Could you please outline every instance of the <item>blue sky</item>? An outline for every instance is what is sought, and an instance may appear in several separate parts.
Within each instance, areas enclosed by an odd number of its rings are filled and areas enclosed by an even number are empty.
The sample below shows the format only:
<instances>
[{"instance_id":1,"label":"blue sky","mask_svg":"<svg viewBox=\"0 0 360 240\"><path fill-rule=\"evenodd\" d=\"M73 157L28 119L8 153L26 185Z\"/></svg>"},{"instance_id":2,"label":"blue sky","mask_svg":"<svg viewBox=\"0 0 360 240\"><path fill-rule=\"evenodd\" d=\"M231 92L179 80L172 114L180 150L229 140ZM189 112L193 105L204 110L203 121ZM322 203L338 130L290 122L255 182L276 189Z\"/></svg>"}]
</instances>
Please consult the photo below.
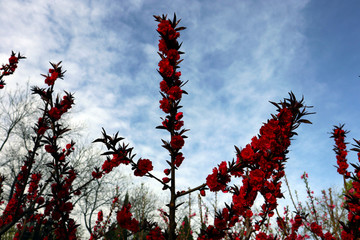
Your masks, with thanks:
<instances>
[{"instance_id":1,"label":"blue sky","mask_svg":"<svg viewBox=\"0 0 360 240\"><path fill-rule=\"evenodd\" d=\"M59 0L50 1L42 0L0 0L0 18L2 33L0 37L0 61L6 63L11 50L22 52L28 58L21 62L16 74L7 79L7 89L15 88L17 83L24 84L29 79L31 85L45 86L39 73L45 73L49 67L48 61L57 62L61 60L66 71L65 80L57 83L58 89L75 92L76 106L73 111L73 122L86 122L87 130L84 134L89 142L100 136L102 126L110 133L118 131L134 147L138 156L151 159L155 166L154 172L163 177L162 171L166 166L167 153L161 147L160 138L169 139L164 131L154 129L161 123L160 117L164 116L159 107L159 83L161 79L156 70L159 59L157 52L158 35L152 15L168 14L172 16L174 12L182 19L181 25L188 27L181 34L184 61L181 65L182 79L190 81L184 88L190 94L183 97L185 127L191 129L183 149L185 160L178 174L180 186L184 188L197 186L203 182L214 166L224 160L228 161L235 157L233 146L244 147L275 110L268 101L278 101L288 96L288 91L293 91L299 99L303 95L307 104L314 106L315 115L308 116L314 124L301 126L291 147L287 167L287 173L291 186L305 193L299 177L305 171L309 173L311 187L319 194L321 189L341 185L341 178L333 166L336 162L330 133L333 125L345 123L346 129L351 130L348 140L360 138L359 118L360 60L359 1L313 1L240 1L230 0L224 1L184 0L180 1L124 0L85 1ZM356 163L355 154L350 154L349 160Z\"/></svg>"}]
</instances>

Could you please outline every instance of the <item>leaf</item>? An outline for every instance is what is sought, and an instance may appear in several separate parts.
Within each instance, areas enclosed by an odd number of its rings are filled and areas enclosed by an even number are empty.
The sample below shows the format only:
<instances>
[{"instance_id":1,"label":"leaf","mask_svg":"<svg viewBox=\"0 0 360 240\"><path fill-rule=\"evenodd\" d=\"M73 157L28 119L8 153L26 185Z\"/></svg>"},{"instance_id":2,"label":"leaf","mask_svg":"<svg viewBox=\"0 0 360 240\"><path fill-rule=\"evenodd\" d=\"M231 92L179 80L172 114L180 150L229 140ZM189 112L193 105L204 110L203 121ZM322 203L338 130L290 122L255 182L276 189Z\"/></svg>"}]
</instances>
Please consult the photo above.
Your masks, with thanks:
<instances>
[{"instance_id":1,"label":"leaf","mask_svg":"<svg viewBox=\"0 0 360 240\"><path fill-rule=\"evenodd\" d=\"M174 15L172 23L176 26L178 23L176 20L176 15L174 12ZM179 21L180 21L180 20L179 19ZM173 27L174 27L174 26L173 25Z\"/></svg>"},{"instance_id":2,"label":"leaf","mask_svg":"<svg viewBox=\"0 0 360 240\"><path fill-rule=\"evenodd\" d=\"M155 19L155 21L161 22L161 20L162 20L160 16L154 15L153 16Z\"/></svg>"},{"instance_id":3,"label":"leaf","mask_svg":"<svg viewBox=\"0 0 360 240\"><path fill-rule=\"evenodd\" d=\"M105 152L100 155L108 155L115 154L115 152L113 151L107 151L109 152Z\"/></svg>"},{"instance_id":4,"label":"leaf","mask_svg":"<svg viewBox=\"0 0 360 240\"><path fill-rule=\"evenodd\" d=\"M182 129L184 130L180 131L179 135L181 135L186 132L190 130L191 129ZM187 136L183 136L183 138L185 137Z\"/></svg>"},{"instance_id":5,"label":"leaf","mask_svg":"<svg viewBox=\"0 0 360 240\"><path fill-rule=\"evenodd\" d=\"M269 102L274 105L279 109L280 109L280 107L277 103L270 101Z\"/></svg>"},{"instance_id":6,"label":"leaf","mask_svg":"<svg viewBox=\"0 0 360 240\"><path fill-rule=\"evenodd\" d=\"M312 122L306 119L301 119L297 122L301 123L312 124Z\"/></svg>"},{"instance_id":7,"label":"leaf","mask_svg":"<svg viewBox=\"0 0 360 240\"><path fill-rule=\"evenodd\" d=\"M234 146L236 150L237 155L240 155L241 151L240 150L237 146L234 145Z\"/></svg>"},{"instance_id":8,"label":"leaf","mask_svg":"<svg viewBox=\"0 0 360 240\"><path fill-rule=\"evenodd\" d=\"M185 203L183 202L175 206L175 210L176 209L183 204Z\"/></svg>"},{"instance_id":9,"label":"leaf","mask_svg":"<svg viewBox=\"0 0 360 240\"><path fill-rule=\"evenodd\" d=\"M181 63L184 59L182 59L178 61L177 60L176 65L177 65Z\"/></svg>"},{"instance_id":10,"label":"leaf","mask_svg":"<svg viewBox=\"0 0 360 240\"><path fill-rule=\"evenodd\" d=\"M186 27L179 27L174 29L176 30L174 31L181 31L186 29Z\"/></svg>"}]
</instances>

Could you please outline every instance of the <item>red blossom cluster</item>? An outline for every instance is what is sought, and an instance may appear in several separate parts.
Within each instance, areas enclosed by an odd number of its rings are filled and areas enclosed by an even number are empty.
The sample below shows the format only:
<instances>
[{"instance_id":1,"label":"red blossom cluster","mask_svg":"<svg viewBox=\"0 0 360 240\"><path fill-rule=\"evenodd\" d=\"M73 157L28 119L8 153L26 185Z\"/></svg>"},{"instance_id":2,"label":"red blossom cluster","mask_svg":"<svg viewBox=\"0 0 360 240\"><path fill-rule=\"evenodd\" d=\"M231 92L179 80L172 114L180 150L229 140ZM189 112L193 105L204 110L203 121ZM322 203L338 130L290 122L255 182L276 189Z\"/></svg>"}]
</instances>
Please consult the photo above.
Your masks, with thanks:
<instances>
[{"instance_id":1,"label":"red blossom cluster","mask_svg":"<svg viewBox=\"0 0 360 240\"><path fill-rule=\"evenodd\" d=\"M89 240L102 239L106 233L107 229L107 227L109 224L111 220L111 216L115 209L116 208L120 207L119 196L118 188L117 187L115 197L114 195L113 199L109 214L104 222L103 210L100 210L97 215L97 220L94 227L92 232Z\"/></svg>"},{"instance_id":2,"label":"red blossom cluster","mask_svg":"<svg viewBox=\"0 0 360 240\"><path fill-rule=\"evenodd\" d=\"M103 228L102 228L101 224L103 221L103 213L101 209L98 213L97 218L97 220L93 229L93 231L91 235L89 240L99 239L103 234L103 231L102 233Z\"/></svg>"},{"instance_id":3,"label":"red blossom cluster","mask_svg":"<svg viewBox=\"0 0 360 240\"><path fill-rule=\"evenodd\" d=\"M344 125L339 126L334 126L333 132L331 137L335 139L335 146L334 150L336 154L337 162L339 165L338 172L344 176L345 202L344 208L348 211L347 216L347 223L340 222L343 228L341 235L341 239L358 239L360 236L360 164L351 164L354 168L354 173L347 172L347 164L344 152L346 153L346 148L345 137L348 132L343 129ZM354 148L350 150L357 152L358 162L360 162L360 140L354 140L356 144L353 144ZM348 189L345 179L351 179L350 184L352 186Z\"/></svg>"},{"instance_id":4,"label":"red blossom cluster","mask_svg":"<svg viewBox=\"0 0 360 240\"><path fill-rule=\"evenodd\" d=\"M202 232L200 239L222 239L225 235L225 230L230 229L236 222L243 221L250 223L253 215L251 209L258 194L262 195L265 201L261 208L260 221L256 221L247 231L247 236L250 236L252 232L258 231L265 220L273 216L277 203L277 199L282 198L280 179L284 176L284 166L291 138L295 133L293 130L302 122L310 123L306 120L300 118L308 114L305 110L306 108L301 101L297 101L292 93L289 98L278 104L273 103L278 109L278 114L276 115L261 127L259 135L252 138L251 144L246 145L241 151L236 147L237 155L237 161L227 164L223 161L218 168L214 168L212 173L207 178L207 185L211 191L228 191L232 193L232 204L216 215L214 222L214 226L209 226L206 230ZM240 188L236 186L231 187L227 184L231 181L231 176L242 178L242 184ZM258 232L259 238L264 239L261 237L263 233Z\"/></svg>"},{"instance_id":5,"label":"red blossom cluster","mask_svg":"<svg viewBox=\"0 0 360 240\"><path fill-rule=\"evenodd\" d=\"M213 171L213 173L206 178L206 182L208 187L209 187L210 191L218 191L220 190L225 191L225 189L227 186L228 182L230 182L230 176L228 173L227 168L227 164L224 160L219 166L218 168L214 168Z\"/></svg>"},{"instance_id":6,"label":"red blossom cluster","mask_svg":"<svg viewBox=\"0 0 360 240\"><path fill-rule=\"evenodd\" d=\"M346 144L344 141L345 138L347 133L343 130L343 126L339 126L338 128L336 125L333 131L333 137L335 141L335 145L334 150L336 154L336 157L338 166L337 170L339 174L343 175L347 178L350 174L350 173L346 171L349 166L347 162L346 156L347 156Z\"/></svg>"},{"instance_id":7,"label":"red blossom cluster","mask_svg":"<svg viewBox=\"0 0 360 240\"><path fill-rule=\"evenodd\" d=\"M20 59L24 59L26 58L19 53L18 54L18 55L12 51L11 55L9 59L9 63L1 66L0 71L0 89L3 89L5 85L5 83L3 79L4 76L6 76L10 75L14 73L17 67L18 62Z\"/></svg>"},{"instance_id":8,"label":"red blossom cluster","mask_svg":"<svg viewBox=\"0 0 360 240\"><path fill-rule=\"evenodd\" d=\"M57 97L53 98L53 83L47 88L32 87L32 93L40 96L44 104L42 116L38 120L34 128L35 136L33 136L33 147L24 158L24 162L18 174L14 183L14 191L3 212L0 218L0 235L16 224L17 231L15 235L14 239L22 239L27 234L32 234L35 239L76 239L76 233L77 225L70 215L74 207L72 200L73 196L81 194L80 188L74 189L73 183L77 175L76 171L71 166L67 158L74 150L74 142L67 143L64 148L60 148L62 135L69 130L61 122L62 115L72 108L74 102L72 94L66 92L62 98ZM51 157L51 160L45 164L49 172L44 180L42 172L34 172L33 167L39 151L42 146ZM57 78L63 78L63 72L60 63L56 64L51 63L52 69L49 70L52 74L54 82ZM10 66L16 64L21 55L16 58L14 52L10 59ZM50 189L45 191L48 186Z\"/></svg>"},{"instance_id":9,"label":"red blossom cluster","mask_svg":"<svg viewBox=\"0 0 360 240\"><path fill-rule=\"evenodd\" d=\"M152 229L146 237L146 240L165 240L165 238L162 233L160 228L157 226L153 229Z\"/></svg>"},{"instance_id":10,"label":"red blossom cluster","mask_svg":"<svg viewBox=\"0 0 360 240\"><path fill-rule=\"evenodd\" d=\"M113 154L111 159L109 158L104 162L102 166L102 170L106 173L108 173L112 171L113 169L121 164L125 164L126 165L130 163L130 162L126 157L126 152L124 153Z\"/></svg>"},{"instance_id":11,"label":"red blossom cluster","mask_svg":"<svg viewBox=\"0 0 360 240\"><path fill-rule=\"evenodd\" d=\"M135 176L146 176L155 179L164 185L163 189L170 189L173 195L175 196L175 183L173 179L176 169L180 166L184 159L183 154L179 151L184 147L186 137L184 134L187 130L183 129L183 113L178 111L182 95L187 93L182 88L184 84L180 79L181 72L177 70L181 61L179 55L184 53L179 51L180 45L176 39L181 35L177 32L186 28L180 27L176 27L178 23L175 15L173 21L167 19L166 16L154 16L159 23L157 30L161 38L159 41L159 54L161 58L158 71L162 78L160 83L160 87L162 98L160 101L160 109L167 114L161 125L156 128L167 130L170 134L170 141L162 140L164 144L163 147L168 150L172 160L167 162L171 167L164 170L165 175L170 177L163 177L161 180L150 173L153 169L152 162L148 159L140 159L135 163L131 148L124 144L119 143L123 139L116 134L110 137L103 129L103 138L96 139L94 142L100 142L104 144L110 150L103 154L108 156L101 169L96 168L92 173L93 178L99 178L113 169L122 163L127 165L131 164ZM138 225L134 219L131 219L130 205L124 205L117 215L118 224L122 227L133 231L137 229ZM161 228L157 227L151 229L146 239L165 239L161 232ZM174 217L175 204L171 204L172 208L170 215L165 215L170 218ZM174 233L175 226L173 223L171 227ZM170 201L176 202L176 196ZM108 157L112 154L112 158Z\"/></svg>"},{"instance_id":12,"label":"red blossom cluster","mask_svg":"<svg viewBox=\"0 0 360 240\"><path fill-rule=\"evenodd\" d=\"M182 107L179 105L183 95L188 93L181 88L186 84L180 80L181 72L177 70L181 61L179 56L184 53L179 50L181 45L177 40L180 36L179 30L180 31L186 28L177 26L180 20L176 21L176 14L173 20L169 20L164 14L162 17L158 16L154 16L156 21L159 22L157 31L160 35L159 45L159 51L158 53L161 58L158 71L162 78L160 82L160 87L162 98L160 101L160 109L167 114L161 125L156 128L167 130L170 134L170 142L162 140L164 144L163 147L168 150L172 160L168 163L170 168L163 171L168 177L161 178L164 184L171 182L170 187L165 186L164 189L169 188L172 193L175 193L175 182L171 181L175 174L175 170L180 166L184 159L183 154L179 151L184 147L186 137L184 134L187 130L182 128L184 125L183 116L183 112L178 112L178 109ZM177 200L174 197L172 201Z\"/></svg>"},{"instance_id":13,"label":"red blossom cluster","mask_svg":"<svg viewBox=\"0 0 360 240\"><path fill-rule=\"evenodd\" d=\"M118 134L112 137L106 134L105 130L103 130L103 138L96 139L94 142L100 142L106 145L109 151L102 155L108 155L101 168L101 170L96 167L92 173L93 178L96 179L101 178L105 174L110 173L114 168L119 166L120 164L131 165L134 171L134 175L139 177L146 176L152 176L151 172L153 168L151 160L147 159L139 159L136 164L134 160L134 156L136 156L131 153L133 148L129 148L128 145L122 144L118 144L123 138L118 137Z\"/></svg>"},{"instance_id":14,"label":"red blossom cluster","mask_svg":"<svg viewBox=\"0 0 360 240\"><path fill-rule=\"evenodd\" d=\"M134 174L136 176L143 176L150 171L154 170L153 169L152 162L148 159L139 159L137 163L137 168L135 169Z\"/></svg>"},{"instance_id":15,"label":"red blossom cluster","mask_svg":"<svg viewBox=\"0 0 360 240\"><path fill-rule=\"evenodd\" d=\"M131 206L131 204L126 204L128 205L124 205L121 210L117 212L117 222L121 228L123 228L135 233L139 231L139 223L136 219L132 218L132 213L130 212Z\"/></svg>"}]
</instances>

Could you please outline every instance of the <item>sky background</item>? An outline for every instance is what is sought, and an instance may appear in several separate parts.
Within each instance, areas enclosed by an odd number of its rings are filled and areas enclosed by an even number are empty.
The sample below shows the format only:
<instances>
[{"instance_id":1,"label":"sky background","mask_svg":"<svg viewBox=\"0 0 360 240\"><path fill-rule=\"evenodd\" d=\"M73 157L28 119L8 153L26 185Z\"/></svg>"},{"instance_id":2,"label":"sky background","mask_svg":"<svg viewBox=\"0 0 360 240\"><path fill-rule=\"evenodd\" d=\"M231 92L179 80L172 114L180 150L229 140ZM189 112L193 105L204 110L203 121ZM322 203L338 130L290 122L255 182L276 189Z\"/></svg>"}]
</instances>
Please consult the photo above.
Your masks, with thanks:
<instances>
[{"instance_id":1,"label":"sky background","mask_svg":"<svg viewBox=\"0 0 360 240\"><path fill-rule=\"evenodd\" d=\"M184 60L181 64L182 80L190 80L184 88L190 95L184 95L182 101L185 125L190 131L183 150L186 159L177 174L179 186L183 188L194 187L203 183L206 177L219 162L232 160L235 156L234 146L244 147L276 109L268 101L278 101L288 96L288 91L293 91L298 98L304 96L306 104L314 106L315 114L307 117L314 124L301 126L291 146L286 171L291 186L305 198L305 190L300 177L305 170L309 175L309 181L316 194L320 194L320 190L341 185L342 179L334 167L336 160L333 151L333 140L329 138L333 125L345 123L345 128L352 131L348 134L348 141L360 138L359 84L360 60L359 1L339 1L327 0L305 1L277 1L193 0L171 1L139 0L104 0L100 1L46 0L0 0L0 63L7 63L11 50L22 53L28 59L21 61L15 74L7 78L5 91L16 88L17 84L24 85L28 79L31 85L45 86L41 73L46 73L50 62L63 61L63 68L67 70L64 80L56 83L58 91L66 90L75 93L75 106L72 112L72 121L86 123L87 127L83 134L88 143L101 136L102 126L110 133L119 132L135 149L137 156L152 159L154 166L154 173L162 179L168 153L161 146L160 138L169 139L165 131L155 129L164 113L159 109L159 83L162 79L156 70L159 59L157 53L158 35L153 15L167 14L172 17L174 12L182 19L180 25L188 28L180 36ZM354 154L349 154L349 162L357 162Z\"/></svg>"}]
</instances>

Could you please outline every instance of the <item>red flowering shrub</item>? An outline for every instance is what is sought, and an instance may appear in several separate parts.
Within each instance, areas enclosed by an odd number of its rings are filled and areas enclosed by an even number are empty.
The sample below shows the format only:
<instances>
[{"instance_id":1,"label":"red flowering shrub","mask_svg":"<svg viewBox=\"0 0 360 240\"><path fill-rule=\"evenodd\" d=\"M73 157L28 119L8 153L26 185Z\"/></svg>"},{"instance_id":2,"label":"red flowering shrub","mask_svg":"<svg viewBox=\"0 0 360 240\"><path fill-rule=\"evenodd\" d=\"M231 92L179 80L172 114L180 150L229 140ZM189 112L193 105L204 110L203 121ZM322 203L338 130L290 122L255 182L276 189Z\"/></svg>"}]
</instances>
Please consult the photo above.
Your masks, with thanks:
<instances>
[{"instance_id":1,"label":"red flowering shrub","mask_svg":"<svg viewBox=\"0 0 360 240\"><path fill-rule=\"evenodd\" d=\"M36 233L35 239L76 239L77 224L71 215L75 205L72 196L81 194L81 190L90 182L103 177L121 164L130 165L135 176L151 178L161 184L164 191L168 189L170 196L167 212L161 209L161 215L169 228L164 231L155 223L143 219L139 221L132 216L130 203L119 204L118 195L113 201L109 217L105 222L102 210L98 214L96 224L90 239L98 239L105 236L106 229L113 209L119 209L116 213L117 228L125 229L135 233L141 231L147 232L146 240L180 239L176 229L176 212L182 203L179 203L181 197L196 191L202 196L206 196L206 190L231 194L231 202L215 213L213 225L203 225L198 233L198 239L267 239L279 239L278 235L269 234L264 231L277 210L277 200L284 197L281 188L290 144L297 128L303 123L311 123L303 117L309 114L303 100L297 100L292 92L289 97L278 103L270 102L277 108L277 112L261 127L258 134L242 149L235 147L237 158L229 162L223 161L206 177L206 182L196 187L179 191L176 187L176 172L185 159L182 151L188 129L184 129L183 112L179 112L182 97L187 93L183 88L186 83L181 80L180 65L182 52L178 40L181 30L186 28L177 26L180 21L168 19L164 16L154 16L158 24L157 30L160 35L158 71L161 77L160 86L161 93L160 109L166 114L158 128L169 132L169 140L162 139L162 147L168 151L170 157L167 168L163 171L166 177L157 177L152 173L153 165L150 159L140 158L136 161L133 149L123 142L117 133L110 137L103 128L102 137L93 141L103 143L107 150L103 155L107 157L101 166L94 166L90 181L77 188L72 185L77 177L77 172L68 159L74 148L75 142L61 142L64 133L69 131L61 122L63 115L74 105L74 99L71 93L66 92L63 97L53 97L54 86L58 78L63 78L64 72L59 64L53 64L44 77L47 88L32 87L33 93L39 95L43 102L43 112L34 125L33 149L28 152L14 182L14 190L0 217L0 236L16 224L17 231L13 239L25 238L24 233ZM340 126L334 128L332 136L335 141L335 150L339 174L343 175L345 192L344 208L347 212L347 222L339 221L342 227L341 239L358 239L360 235L360 166L353 164L354 173L348 171L347 154L345 139L347 132ZM315 219L310 219L309 214L297 209L295 217L277 217L276 221L281 239L304 239L307 235L299 234L299 229L304 226L316 237L323 239L335 239L335 234L326 230L318 219L312 194L307 183L307 173L302 176L306 184L311 204L310 210ZM45 165L50 173L46 180L41 172L35 172L33 168L38 152L42 147L51 158ZM20 59L25 58L12 52L8 63L0 68L0 88L4 87L3 77L14 72ZM255 213L252 208L259 194L263 200L259 213ZM358 158L360 162L360 141L355 140L356 144L352 150L358 152ZM0 195L2 183L5 178L0 175ZM235 225L240 226L240 231L236 231Z\"/></svg>"}]
</instances>

